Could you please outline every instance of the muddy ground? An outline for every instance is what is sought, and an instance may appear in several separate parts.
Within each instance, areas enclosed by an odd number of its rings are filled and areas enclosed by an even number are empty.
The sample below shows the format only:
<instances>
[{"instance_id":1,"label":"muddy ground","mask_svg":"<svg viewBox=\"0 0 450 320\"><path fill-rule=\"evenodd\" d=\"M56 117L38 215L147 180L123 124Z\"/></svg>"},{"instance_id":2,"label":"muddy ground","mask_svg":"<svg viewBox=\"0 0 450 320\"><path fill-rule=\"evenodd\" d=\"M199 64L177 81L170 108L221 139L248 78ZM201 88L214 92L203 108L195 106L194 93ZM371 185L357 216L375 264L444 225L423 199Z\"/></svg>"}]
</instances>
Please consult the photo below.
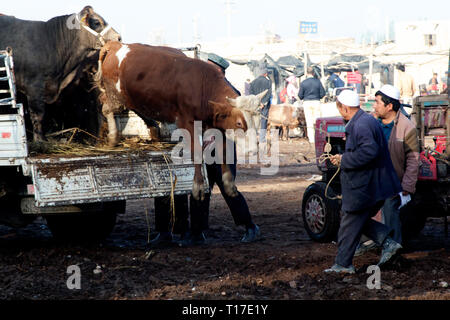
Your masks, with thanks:
<instances>
[{"instance_id":1,"label":"muddy ground","mask_svg":"<svg viewBox=\"0 0 450 320\"><path fill-rule=\"evenodd\" d=\"M238 172L237 186L247 199L254 221L261 227L262 239L256 243L244 244L239 242L244 232L244 228L235 226L228 209L217 188L213 192L207 244L199 247L187 248L172 247L150 250L146 248L148 237L154 237L154 212L152 200L128 201L125 215L119 216L117 224L111 236L101 244L81 245L60 244L54 240L43 219L39 218L30 226L18 230L0 226L0 300L22 299L43 300L66 299L151 299L228 299L282 300L293 299L450 299L450 240L444 236L444 219L429 219L425 228L420 235L409 242L402 255L395 264L381 271L381 289L368 289L366 283L369 276L366 272L368 266L378 262L380 251L372 252L354 259L358 274L350 276L324 274L323 270L332 265L337 248L334 243L320 244L311 241L303 227L300 210L302 195L306 187L312 183L309 179L318 173L313 158L312 150L301 138L290 142L280 142L282 166L276 176L260 176L260 167L253 165L241 165ZM68 278L67 267L77 264L81 270L81 290L69 290L66 284Z\"/></svg>"}]
</instances>

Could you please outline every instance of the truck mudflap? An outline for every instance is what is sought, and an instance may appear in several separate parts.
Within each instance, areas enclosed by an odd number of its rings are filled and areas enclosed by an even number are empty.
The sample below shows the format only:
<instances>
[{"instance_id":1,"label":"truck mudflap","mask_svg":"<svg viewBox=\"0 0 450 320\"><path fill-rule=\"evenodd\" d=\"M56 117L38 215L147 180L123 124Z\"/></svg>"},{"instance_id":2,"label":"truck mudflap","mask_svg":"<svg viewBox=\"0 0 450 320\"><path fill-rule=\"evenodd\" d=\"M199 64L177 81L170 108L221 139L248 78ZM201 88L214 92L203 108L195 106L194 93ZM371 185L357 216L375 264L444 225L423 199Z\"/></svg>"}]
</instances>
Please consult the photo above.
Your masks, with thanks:
<instances>
[{"instance_id":1,"label":"truck mudflap","mask_svg":"<svg viewBox=\"0 0 450 320\"><path fill-rule=\"evenodd\" d=\"M64 157L28 158L28 162L32 173L33 187L31 191L34 195L37 207L72 205L86 203L138 199L157 197L170 195L173 187L174 195L190 193L193 185L194 171L194 164L181 161L173 161L171 157L159 151L148 151L144 152L112 154L74 158ZM204 164L202 170L204 180L205 192L209 192L208 182Z\"/></svg>"}]
</instances>

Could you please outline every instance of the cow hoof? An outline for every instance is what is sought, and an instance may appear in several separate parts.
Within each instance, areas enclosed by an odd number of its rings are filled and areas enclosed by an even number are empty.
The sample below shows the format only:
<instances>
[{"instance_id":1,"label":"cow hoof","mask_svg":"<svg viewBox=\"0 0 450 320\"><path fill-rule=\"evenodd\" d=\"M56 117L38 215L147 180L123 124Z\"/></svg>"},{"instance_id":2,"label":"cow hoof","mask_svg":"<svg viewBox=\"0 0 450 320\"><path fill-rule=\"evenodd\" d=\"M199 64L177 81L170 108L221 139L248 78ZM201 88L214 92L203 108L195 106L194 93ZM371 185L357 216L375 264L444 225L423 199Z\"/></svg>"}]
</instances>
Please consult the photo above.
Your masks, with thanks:
<instances>
[{"instance_id":1,"label":"cow hoof","mask_svg":"<svg viewBox=\"0 0 450 320\"><path fill-rule=\"evenodd\" d=\"M192 190L192 194L193 198L197 201L203 201L205 198L205 196L203 184L199 183L198 183L194 181Z\"/></svg>"},{"instance_id":2,"label":"cow hoof","mask_svg":"<svg viewBox=\"0 0 450 320\"><path fill-rule=\"evenodd\" d=\"M222 179L224 187L225 193L230 197L236 197L238 194L237 188L230 172L225 172L227 173L223 174Z\"/></svg>"},{"instance_id":3,"label":"cow hoof","mask_svg":"<svg viewBox=\"0 0 450 320\"><path fill-rule=\"evenodd\" d=\"M116 137L112 137L108 135L108 147L111 147L112 148L117 146L118 142L118 141Z\"/></svg>"}]
</instances>

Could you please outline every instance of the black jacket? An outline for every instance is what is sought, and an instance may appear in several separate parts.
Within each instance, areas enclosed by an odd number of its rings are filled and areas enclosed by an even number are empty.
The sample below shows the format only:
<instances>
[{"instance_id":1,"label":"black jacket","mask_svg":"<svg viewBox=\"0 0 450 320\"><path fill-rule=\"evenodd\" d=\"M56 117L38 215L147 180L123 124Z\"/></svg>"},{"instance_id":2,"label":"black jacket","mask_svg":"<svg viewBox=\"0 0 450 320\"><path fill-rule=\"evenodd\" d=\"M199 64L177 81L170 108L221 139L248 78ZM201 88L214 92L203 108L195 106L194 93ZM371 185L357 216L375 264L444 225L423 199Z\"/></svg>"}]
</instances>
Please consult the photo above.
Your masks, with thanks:
<instances>
[{"instance_id":1,"label":"black jacket","mask_svg":"<svg viewBox=\"0 0 450 320\"><path fill-rule=\"evenodd\" d=\"M250 83L250 94L252 95L256 95L268 89L268 91L266 95L262 98L261 102L265 105L269 102L272 96L272 81L269 79L261 75Z\"/></svg>"},{"instance_id":2,"label":"black jacket","mask_svg":"<svg viewBox=\"0 0 450 320\"><path fill-rule=\"evenodd\" d=\"M318 100L322 99L325 95L325 91L322 84L319 79L313 78L308 78L301 83L299 92L298 97L299 95L300 100L308 101L313 100Z\"/></svg>"}]
</instances>

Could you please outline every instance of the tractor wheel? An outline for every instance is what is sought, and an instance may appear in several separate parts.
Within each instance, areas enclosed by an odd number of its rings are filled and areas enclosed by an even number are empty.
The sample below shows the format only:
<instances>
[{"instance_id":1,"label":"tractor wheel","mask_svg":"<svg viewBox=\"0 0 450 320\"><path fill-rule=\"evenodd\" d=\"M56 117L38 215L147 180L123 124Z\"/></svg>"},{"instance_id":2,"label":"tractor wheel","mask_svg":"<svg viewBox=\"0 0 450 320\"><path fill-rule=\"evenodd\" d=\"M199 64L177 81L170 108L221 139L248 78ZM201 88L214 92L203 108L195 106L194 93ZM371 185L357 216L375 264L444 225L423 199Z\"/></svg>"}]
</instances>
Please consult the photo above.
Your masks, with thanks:
<instances>
[{"instance_id":1,"label":"tractor wheel","mask_svg":"<svg viewBox=\"0 0 450 320\"><path fill-rule=\"evenodd\" d=\"M408 240L418 235L423 229L425 225L427 218L426 213L429 212L430 208L426 203L421 202L416 199L414 199L405 206L400 209L400 218L402 226L402 236L404 240Z\"/></svg>"},{"instance_id":2,"label":"tractor wheel","mask_svg":"<svg viewBox=\"0 0 450 320\"><path fill-rule=\"evenodd\" d=\"M325 197L326 182L316 182L308 187L305 191L302 203L302 215L305 229L312 240L319 242L329 242L336 239L340 221L340 204L339 200L332 200ZM330 186L327 192L328 197L333 197L336 195Z\"/></svg>"}]
</instances>

